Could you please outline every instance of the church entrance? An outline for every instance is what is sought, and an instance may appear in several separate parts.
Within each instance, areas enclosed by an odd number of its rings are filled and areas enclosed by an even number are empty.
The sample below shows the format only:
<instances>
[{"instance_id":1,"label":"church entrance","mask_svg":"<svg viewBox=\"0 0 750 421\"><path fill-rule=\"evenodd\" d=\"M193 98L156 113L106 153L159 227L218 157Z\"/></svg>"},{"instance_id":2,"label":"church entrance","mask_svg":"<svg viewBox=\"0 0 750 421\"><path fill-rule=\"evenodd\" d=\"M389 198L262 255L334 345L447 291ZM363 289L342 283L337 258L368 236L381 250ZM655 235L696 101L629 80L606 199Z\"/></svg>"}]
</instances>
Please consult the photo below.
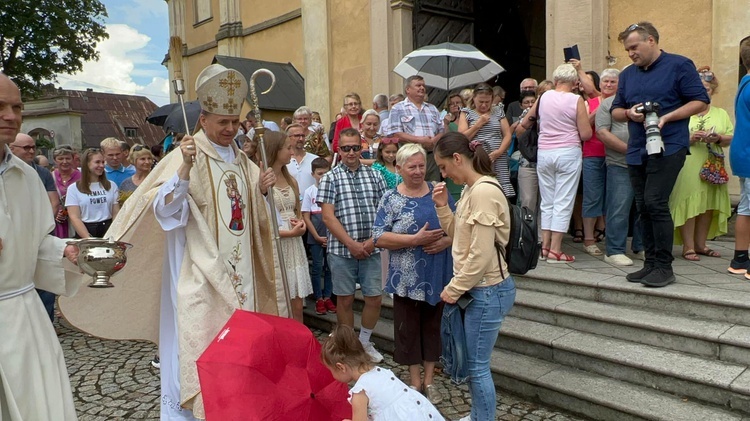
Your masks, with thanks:
<instances>
[{"instance_id":1,"label":"church entrance","mask_svg":"<svg viewBox=\"0 0 750 421\"><path fill-rule=\"evenodd\" d=\"M506 90L505 105L517 99L519 94L518 86L524 77L533 77L538 80L544 79L546 74L545 60L546 36L546 27L545 0L416 0L413 12L414 49L429 45L448 42L472 44L499 63L506 70L493 80L489 81L492 85L499 85ZM444 103L447 93L440 89L428 89L429 101L439 107Z\"/></svg>"}]
</instances>

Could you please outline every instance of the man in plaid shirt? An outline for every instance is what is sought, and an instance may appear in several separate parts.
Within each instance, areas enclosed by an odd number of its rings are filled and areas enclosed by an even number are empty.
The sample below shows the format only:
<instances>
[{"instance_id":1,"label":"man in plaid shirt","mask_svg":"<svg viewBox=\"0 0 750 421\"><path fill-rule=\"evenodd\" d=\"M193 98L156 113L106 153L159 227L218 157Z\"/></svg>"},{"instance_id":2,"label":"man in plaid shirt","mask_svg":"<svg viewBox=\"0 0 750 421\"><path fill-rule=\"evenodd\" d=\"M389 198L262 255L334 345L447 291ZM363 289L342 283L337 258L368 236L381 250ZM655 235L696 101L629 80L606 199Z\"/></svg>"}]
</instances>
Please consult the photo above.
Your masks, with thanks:
<instances>
[{"instance_id":1,"label":"man in plaid shirt","mask_svg":"<svg viewBox=\"0 0 750 421\"><path fill-rule=\"evenodd\" d=\"M375 248L371 232L380 199L387 189L386 184L380 173L360 163L361 139L357 129L349 128L341 131L339 142L339 149L343 162L324 175L320 182L317 199L322 209L323 221L328 229L327 259L333 278L333 292L337 297L337 323L354 327L353 303L356 283L360 283L365 302L363 312L359 339L374 362L380 362L383 358L370 341L371 334L379 318L382 298L381 261L379 250Z\"/></svg>"},{"instance_id":2,"label":"man in plaid shirt","mask_svg":"<svg viewBox=\"0 0 750 421\"><path fill-rule=\"evenodd\" d=\"M403 142L416 143L422 145L427 152L426 181L440 181L440 172L435 162L432 150L435 144L440 138L444 131L443 121L437 108L433 105L425 102L426 92L424 80L421 76L415 75L406 79L405 88L406 100L394 105L390 112L387 128L382 129L388 137L397 137Z\"/></svg>"}]
</instances>

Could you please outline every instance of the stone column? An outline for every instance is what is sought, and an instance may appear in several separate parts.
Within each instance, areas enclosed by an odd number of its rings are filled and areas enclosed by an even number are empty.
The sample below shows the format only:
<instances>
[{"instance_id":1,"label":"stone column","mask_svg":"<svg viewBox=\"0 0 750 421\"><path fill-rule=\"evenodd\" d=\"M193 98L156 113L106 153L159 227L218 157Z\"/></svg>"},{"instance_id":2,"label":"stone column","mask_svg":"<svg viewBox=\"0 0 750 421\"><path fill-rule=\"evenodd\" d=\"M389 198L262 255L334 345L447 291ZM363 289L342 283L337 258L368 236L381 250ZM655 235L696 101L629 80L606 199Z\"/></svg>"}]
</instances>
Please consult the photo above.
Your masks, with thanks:
<instances>
[{"instance_id":1,"label":"stone column","mask_svg":"<svg viewBox=\"0 0 750 421\"><path fill-rule=\"evenodd\" d=\"M407 0L390 0L390 6L392 10L391 31L392 35L390 56L392 65L389 71L398 64L403 57L414 49L413 32L413 18L412 14L414 6L413 1ZM389 94L399 93L403 93L403 78L390 71L390 89Z\"/></svg>"},{"instance_id":2,"label":"stone column","mask_svg":"<svg viewBox=\"0 0 750 421\"><path fill-rule=\"evenodd\" d=\"M242 26L239 0L220 0L220 27L216 36L217 44L217 54L226 56L241 57L243 49L243 45Z\"/></svg>"},{"instance_id":3,"label":"stone column","mask_svg":"<svg viewBox=\"0 0 750 421\"><path fill-rule=\"evenodd\" d=\"M389 7L388 0L370 0L371 17L370 34L371 49L372 71L372 96L382 93L390 96L390 73L395 64L391 62L390 51L391 41L393 32L389 24L389 16L391 12Z\"/></svg>"},{"instance_id":4,"label":"stone column","mask_svg":"<svg viewBox=\"0 0 750 421\"><path fill-rule=\"evenodd\" d=\"M739 78L745 74L738 65L739 57L739 45L741 40L750 35L750 31L747 26L738 23L750 21L750 11L747 0L723 0L713 2L712 33L712 46L713 56L711 68L720 84L712 99L712 104L725 109L734 122L734 99L737 91ZM731 176L731 169L726 159L727 170L730 174L728 188L731 195L738 199L739 191L739 181L737 177ZM731 146L727 152L731 155Z\"/></svg>"},{"instance_id":5,"label":"stone column","mask_svg":"<svg viewBox=\"0 0 750 421\"><path fill-rule=\"evenodd\" d=\"M329 22L327 0L301 0L305 72L305 105L319 112L324 121L330 121L335 116L331 113L330 98L330 91L329 36L327 22Z\"/></svg>"},{"instance_id":6,"label":"stone column","mask_svg":"<svg viewBox=\"0 0 750 421\"><path fill-rule=\"evenodd\" d=\"M593 69L598 72L607 67L608 32L609 18L609 0L547 0L546 5L547 26L546 39L546 70L547 78L551 78L552 73L556 67L564 62L563 48L576 44L578 45L584 69ZM591 28L591 32L584 30L586 28Z\"/></svg>"}]
</instances>

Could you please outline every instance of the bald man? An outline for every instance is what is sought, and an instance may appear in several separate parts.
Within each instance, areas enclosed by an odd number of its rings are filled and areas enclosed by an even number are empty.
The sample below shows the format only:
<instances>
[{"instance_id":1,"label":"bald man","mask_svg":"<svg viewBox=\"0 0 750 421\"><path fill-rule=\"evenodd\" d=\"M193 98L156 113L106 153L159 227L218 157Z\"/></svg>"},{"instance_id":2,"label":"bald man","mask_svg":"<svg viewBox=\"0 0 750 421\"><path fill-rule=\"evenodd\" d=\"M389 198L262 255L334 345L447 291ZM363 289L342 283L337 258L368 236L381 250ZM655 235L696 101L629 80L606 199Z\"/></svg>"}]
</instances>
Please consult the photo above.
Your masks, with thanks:
<instances>
[{"instance_id":1,"label":"bald man","mask_svg":"<svg viewBox=\"0 0 750 421\"><path fill-rule=\"evenodd\" d=\"M18 87L4 74L0 73L0 210L0 274L0 344L0 370L3 374L0 383L0 420L60 420L69 421L77 419L63 352L54 330L34 289L35 286L60 294L73 294L78 283L66 284L62 264L63 255L73 262L77 259L77 248L49 234L55 225L48 197L36 171L10 151L9 144L31 146L14 142L21 126L23 105Z\"/></svg>"},{"instance_id":2,"label":"bald man","mask_svg":"<svg viewBox=\"0 0 750 421\"><path fill-rule=\"evenodd\" d=\"M53 213L56 214L60 205L60 200L53 177L50 171L44 167L36 164L34 161L36 149L34 138L24 133L18 133L14 142L9 145L12 153L23 161L32 166L38 174L47 192Z\"/></svg>"}]
</instances>

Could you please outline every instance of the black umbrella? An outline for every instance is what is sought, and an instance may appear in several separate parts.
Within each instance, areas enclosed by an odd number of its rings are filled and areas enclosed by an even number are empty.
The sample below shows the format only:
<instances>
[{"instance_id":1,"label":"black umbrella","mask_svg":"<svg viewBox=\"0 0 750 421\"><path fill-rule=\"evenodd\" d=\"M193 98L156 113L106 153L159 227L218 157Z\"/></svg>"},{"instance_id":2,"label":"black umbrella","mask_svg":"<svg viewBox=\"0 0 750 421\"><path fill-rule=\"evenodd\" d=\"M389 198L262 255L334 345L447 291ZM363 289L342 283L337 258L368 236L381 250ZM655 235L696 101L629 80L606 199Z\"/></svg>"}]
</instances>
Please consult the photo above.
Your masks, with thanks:
<instances>
[{"instance_id":1,"label":"black umbrella","mask_svg":"<svg viewBox=\"0 0 750 421\"><path fill-rule=\"evenodd\" d=\"M197 100L186 102L185 105L188 122L191 126L189 132L184 126L184 122L179 103L168 104L158 108L150 115L145 120L154 125L162 126L166 133L174 132L177 133L187 133L192 131L196 124L201 110L200 104Z\"/></svg>"}]
</instances>

